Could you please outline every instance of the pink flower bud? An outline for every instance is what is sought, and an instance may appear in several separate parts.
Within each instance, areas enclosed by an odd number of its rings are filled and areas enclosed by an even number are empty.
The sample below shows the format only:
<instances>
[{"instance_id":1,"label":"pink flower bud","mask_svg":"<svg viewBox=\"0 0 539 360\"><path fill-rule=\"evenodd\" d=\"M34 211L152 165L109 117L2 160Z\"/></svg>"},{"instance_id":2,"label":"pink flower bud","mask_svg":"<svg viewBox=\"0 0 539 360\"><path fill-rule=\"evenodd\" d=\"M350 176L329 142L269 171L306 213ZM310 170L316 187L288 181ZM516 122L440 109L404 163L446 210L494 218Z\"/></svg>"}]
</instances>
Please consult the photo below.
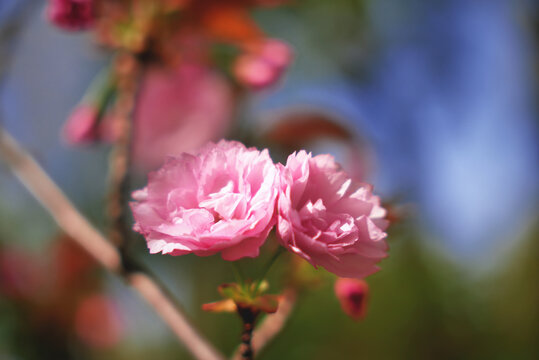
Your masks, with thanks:
<instances>
[{"instance_id":1,"label":"pink flower bud","mask_svg":"<svg viewBox=\"0 0 539 360\"><path fill-rule=\"evenodd\" d=\"M293 54L291 50L289 45L284 42L277 39L266 39L262 46L260 54L262 58L263 58L270 63L275 67L280 69L284 69L289 66L293 59Z\"/></svg>"},{"instance_id":2,"label":"pink flower bud","mask_svg":"<svg viewBox=\"0 0 539 360\"><path fill-rule=\"evenodd\" d=\"M63 137L68 143L73 145L80 144L88 144L97 141L99 137L98 120L98 109L90 104L83 104L76 107L69 116L63 128Z\"/></svg>"},{"instance_id":3,"label":"pink flower bud","mask_svg":"<svg viewBox=\"0 0 539 360\"><path fill-rule=\"evenodd\" d=\"M94 23L95 18L94 9L94 0L49 0L49 4L47 10L47 18L53 23L60 28L71 31L83 30L91 27Z\"/></svg>"},{"instance_id":4,"label":"pink flower bud","mask_svg":"<svg viewBox=\"0 0 539 360\"><path fill-rule=\"evenodd\" d=\"M292 60L292 52L287 44L279 40L273 39L266 39L263 43L256 47L256 50L239 56L236 60L233 71L239 82L249 87L257 89L268 87L276 83L280 78Z\"/></svg>"},{"instance_id":5,"label":"pink flower bud","mask_svg":"<svg viewBox=\"0 0 539 360\"><path fill-rule=\"evenodd\" d=\"M334 290L344 312L353 319L357 321L363 319L366 313L367 301L369 290L368 284L364 280L347 278L339 278L335 283Z\"/></svg>"},{"instance_id":6,"label":"pink flower bud","mask_svg":"<svg viewBox=\"0 0 539 360\"><path fill-rule=\"evenodd\" d=\"M245 54L240 56L239 56L234 65L234 74L239 82L251 88L258 89L267 87L275 83L279 78L281 74L281 70L270 63L261 57L249 54Z\"/></svg>"}]
</instances>

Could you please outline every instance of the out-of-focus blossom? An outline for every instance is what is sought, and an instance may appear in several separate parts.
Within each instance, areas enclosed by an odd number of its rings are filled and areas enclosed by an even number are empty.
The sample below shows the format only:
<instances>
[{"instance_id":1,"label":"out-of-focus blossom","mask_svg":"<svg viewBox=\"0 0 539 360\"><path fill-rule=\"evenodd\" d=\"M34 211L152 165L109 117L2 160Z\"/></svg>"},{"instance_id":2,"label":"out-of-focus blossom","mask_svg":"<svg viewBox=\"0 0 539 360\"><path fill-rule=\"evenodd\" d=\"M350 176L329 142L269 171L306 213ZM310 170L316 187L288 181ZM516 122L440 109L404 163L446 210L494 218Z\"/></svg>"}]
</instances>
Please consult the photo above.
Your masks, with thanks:
<instances>
[{"instance_id":1,"label":"out-of-focus blossom","mask_svg":"<svg viewBox=\"0 0 539 360\"><path fill-rule=\"evenodd\" d=\"M192 58L192 50L199 55L205 53L209 54L211 47L216 44L231 46L243 52L248 52L248 48L257 47L265 43L266 35L253 18L251 14L252 10L258 7L270 7L278 5L284 1L222 0L169 0L149 2L100 2L100 16L97 22L97 28L98 40L104 45L114 48L122 48L138 53L151 54L151 58L169 64L178 59ZM196 49L191 46L185 47L182 38L197 39ZM211 59L209 55L206 60Z\"/></svg>"},{"instance_id":2,"label":"out-of-focus blossom","mask_svg":"<svg viewBox=\"0 0 539 360\"><path fill-rule=\"evenodd\" d=\"M99 110L94 106L90 104L81 104L76 107L69 116L63 128L63 137L67 143L74 145L90 144L95 142L100 139L99 128Z\"/></svg>"},{"instance_id":3,"label":"out-of-focus blossom","mask_svg":"<svg viewBox=\"0 0 539 360\"><path fill-rule=\"evenodd\" d=\"M7 247L0 248L0 291L7 296L13 297L29 303L63 301L89 289L95 289L97 284L94 273L97 263L83 250L66 237L60 237L54 245L51 253L52 261L45 261L44 258L15 248Z\"/></svg>"},{"instance_id":4,"label":"out-of-focus blossom","mask_svg":"<svg viewBox=\"0 0 539 360\"><path fill-rule=\"evenodd\" d=\"M240 83L252 88L264 88L272 85L278 81L292 60L292 52L289 46L285 43L276 39L266 39L260 44L254 46L254 49L239 56L236 60L234 67L234 74Z\"/></svg>"},{"instance_id":5,"label":"out-of-focus blossom","mask_svg":"<svg viewBox=\"0 0 539 360\"><path fill-rule=\"evenodd\" d=\"M109 104L114 98L116 91L115 77L112 75L109 67L104 67L94 78L79 103L70 113L62 129L63 137L66 142L71 145L85 145L94 143L102 140L109 141L111 137L108 133L110 130L104 127L104 122L111 123L105 120L110 117L107 111Z\"/></svg>"},{"instance_id":6,"label":"out-of-focus blossom","mask_svg":"<svg viewBox=\"0 0 539 360\"><path fill-rule=\"evenodd\" d=\"M123 329L118 310L114 305L113 300L101 293L101 281L96 272L97 264L85 251L65 236L61 236L54 244L52 251L46 256L29 253L25 251L7 247L0 248L0 294L7 299L16 301L18 309L22 311L27 320L27 329L33 336L48 339L50 328L54 329L53 342L68 343L67 337L75 332L87 346L100 348L112 346L118 342L123 334ZM44 351L50 351L46 340ZM53 349L55 344L50 344Z\"/></svg>"},{"instance_id":7,"label":"out-of-focus blossom","mask_svg":"<svg viewBox=\"0 0 539 360\"><path fill-rule=\"evenodd\" d=\"M49 0L47 11L47 16L50 21L60 28L71 31L82 30L92 27L95 21L94 6L94 0Z\"/></svg>"},{"instance_id":8,"label":"out-of-focus blossom","mask_svg":"<svg viewBox=\"0 0 539 360\"><path fill-rule=\"evenodd\" d=\"M275 39L265 39L261 45L259 50L260 56L273 65L275 68L282 69L286 68L293 60L293 54L291 49L289 45L281 40Z\"/></svg>"},{"instance_id":9,"label":"out-of-focus blossom","mask_svg":"<svg viewBox=\"0 0 539 360\"><path fill-rule=\"evenodd\" d=\"M344 312L349 316L356 321L362 319L366 315L367 303L369 291L368 283L361 279L339 278L335 283L334 289L337 297Z\"/></svg>"},{"instance_id":10,"label":"out-of-focus blossom","mask_svg":"<svg viewBox=\"0 0 539 360\"><path fill-rule=\"evenodd\" d=\"M272 65L259 56L250 54L245 54L240 56L239 56L234 65L234 74L238 81L243 84L252 88L264 88L274 83L279 77L278 71L275 70Z\"/></svg>"},{"instance_id":11,"label":"out-of-focus blossom","mask_svg":"<svg viewBox=\"0 0 539 360\"><path fill-rule=\"evenodd\" d=\"M41 293L44 287L46 278L43 273L44 265L32 256L22 250L8 247L4 247L0 249L0 293L4 296L14 299L25 299L37 296Z\"/></svg>"},{"instance_id":12,"label":"out-of-focus blossom","mask_svg":"<svg viewBox=\"0 0 539 360\"><path fill-rule=\"evenodd\" d=\"M55 292L65 291L69 292L76 288L84 285L84 279L89 284L96 281L91 278L99 264L77 244L66 236L56 243L53 248L53 266L48 270L49 274L54 274L56 287Z\"/></svg>"},{"instance_id":13,"label":"out-of-focus blossom","mask_svg":"<svg viewBox=\"0 0 539 360\"><path fill-rule=\"evenodd\" d=\"M278 201L278 221L277 228L280 241L288 250L304 258L315 266L321 266L338 276L360 278L370 275L378 270L376 263L387 256L386 234L384 230L387 225L385 209L380 206L380 199L372 194L372 186L352 180L339 166L331 155L321 155L314 157L304 151L289 155L286 166L280 165L281 179L281 188Z\"/></svg>"},{"instance_id":14,"label":"out-of-focus blossom","mask_svg":"<svg viewBox=\"0 0 539 360\"><path fill-rule=\"evenodd\" d=\"M177 255L192 253L201 256L207 256L220 252L223 259L233 261L243 257L256 257L269 232L275 223L275 206L277 191L277 169L270 158L267 150L259 151L254 148L247 148L241 143L221 140L218 144L209 143L195 156L185 153L177 157L169 157L163 167L149 176L148 186L132 194L135 200L131 205L136 223L134 229L145 236L150 252Z\"/></svg>"},{"instance_id":15,"label":"out-of-focus blossom","mask_svg":"<svg viewBox=\"0 0 539 360\"><path fill-rule=\"evenodd\" d=\"M233 100L231 88L221 76L201 66L184 64L173 70L169 70L158 68L151 68L146 75L141 88L138 102L136 108L133 147L135 165L143 169L155 168L161 165L166 155L177 155L183 152L195 150L207 142L223 137L231 124L233 108Z\"/></svg>"},{"instance_id":16,"label":"out-of-focus blossom","mask_svg":"<svg viewBox=\"0 0 539 360\"><path fill-rule=\"evenodd\" d=\"M78 306L75 315L75 331L79 338L87 345L94 348L108 348L114 346L121 340L124 333L123 325L117 305L107 296L99 294L95 294L84 298Z\"/></svg>"}]
</instances>

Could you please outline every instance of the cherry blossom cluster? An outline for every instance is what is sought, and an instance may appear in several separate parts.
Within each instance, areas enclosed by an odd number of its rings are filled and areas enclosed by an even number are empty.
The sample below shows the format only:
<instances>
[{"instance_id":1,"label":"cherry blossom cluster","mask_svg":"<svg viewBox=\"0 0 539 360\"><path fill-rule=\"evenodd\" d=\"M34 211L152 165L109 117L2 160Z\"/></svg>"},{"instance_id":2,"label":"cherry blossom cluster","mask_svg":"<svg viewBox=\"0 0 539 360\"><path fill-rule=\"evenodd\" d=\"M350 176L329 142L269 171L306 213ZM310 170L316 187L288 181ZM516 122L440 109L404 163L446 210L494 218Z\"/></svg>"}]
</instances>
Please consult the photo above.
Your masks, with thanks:
<instances>
[{"instance_id":1,"label":"cherry blossom cluster","mask_svg":"<svg viewBox=\"0 0 539 360\"><path fill-rule=\"evenodd\" d=\"M51 24L65 31L91 31L94 39L102 49L108 49L114 54L112 62L94 80L79 103L68 117L63 129L63 137L69 145L92 145L100 143L117 143L126 130L123 120L125 111L118 111L126 91L125 70L134 67L132 62L121 60L129 53L140 67L137 77L136 107L131 110L133 134L133 159L137 170L147 171L156 169L165 154L177 154L199 148L207 142L219 139L229 133L234 123L235 105L245 92L264 90L278 84L293 60L293 51L290 45L265 33L252 16L253 10L285 5L287 0L161 0L157 1L137 0L110 1L102 0L48 0L46 15Z\"/></svg>"},{"instance_id":2,"label":"cherry blossom cluster","mask_svg":"<svg viewBox=\"0 0 539 360\"><path fill-rule=\"evenodd\" d=\"M247 148L239 142L222 140L216 144L211 142L194 154L184 153L177 157L169 157L159 170L150 174L147 187L134 192L131 207L135 220L134 229L145 237L150 252L175 255L194 254L202 257L219 253L224 260L233 261L246 257L257 257L271 230L275 227L278 241L289 251L300 256L316 267L320 266L341 277L362 278L377 271L377 263L387 256L385 209L381 206L379 197L373 195L371 185L355 181L346 174L330 155L313 156L303 150L289 155L286 165L274 164L267 150L260 151L255 148Z\"/></svg>"},{"instance_id":3,"label":"cherry blossom cluster","mask_svg":"<svg viewBox=\"0 0 539 360\"><path fill-rule=\"evenodd\" d=\"M288 1L246 0L165 0L157 1L135 0L116 1L94 0L49 0L46 15L50 22L63 30L70 31L93 30L97 40L102 46L118 50L125 50L137 54L155 64L166 65L173 68L182 63L208 64L217 61L214 47L223 46L236 55L231 68L226 70L231 72L238 83L249 89L261 89L275 84L281 77L292 60L293 56L289 45L278 39L269 38L251 16L251 10L261 8L270 8L282 5Z\"/></svg>"}]
</instances>

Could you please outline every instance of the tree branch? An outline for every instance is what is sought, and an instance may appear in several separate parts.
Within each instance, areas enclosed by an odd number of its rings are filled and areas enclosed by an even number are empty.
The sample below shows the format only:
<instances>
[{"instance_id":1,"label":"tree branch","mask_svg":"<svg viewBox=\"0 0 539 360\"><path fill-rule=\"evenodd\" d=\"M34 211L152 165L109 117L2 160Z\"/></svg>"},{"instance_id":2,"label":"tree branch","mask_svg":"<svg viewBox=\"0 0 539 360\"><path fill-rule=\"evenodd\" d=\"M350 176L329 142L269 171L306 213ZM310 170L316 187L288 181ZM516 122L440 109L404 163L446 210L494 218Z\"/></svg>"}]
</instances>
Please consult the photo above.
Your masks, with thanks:
<instances>
[{"instance_id":1,"label":"tree branch","mask_svg":"<svg viewBox=\"0 0 539 360\"><path fill-rule=\"evenodd\" d=\"M29 153L22 149L16 141L0 127L0 158L4 159L12 171L55 220L59 227L108 270L124 278L154 309L174 332L178 338L195 357L200 360L224 360L223 356L201 335L187 319L186 315L177 307L164 290L151 278L146 274L139 271L135 272L127 272L122 266L120 254L76 209L59 188L32 157Z\"/></svg>"},{"instance_id":2,"label":"tree branch","mask_svg":"<svg viewBox=\"0 0 539 360\"><path fill-rule=\"evenodd\" d=\"M292 287L284 289L283 298L279 304L277 312L266 316L261 324L254 330L252 338L252 347L254 352L258 353L280 333L286 324L294 308L297 297L297 290ZM243 358L239 347L235 352L232 357L233 360L240 360Z\"/></svg>"},{"instance_id":3,"label":"tree branch","mask_svg":"<svg viewBox=\"0 0 539 360\"><path fill-rule=\"evenodd\" d=\"M108 210L111 226L109 239L119 250L123 257L129 247L129 236L130 230L126 213L126 209L129 198L129 169L131 161L131 151L136 99L143 70L143 66L134 55L125 53L117 55L114 61L113 70L117 91L117 98L111 113L118 128L114 145L110 155L109 168L109 187Z\"/></svg>"}]
</instances>

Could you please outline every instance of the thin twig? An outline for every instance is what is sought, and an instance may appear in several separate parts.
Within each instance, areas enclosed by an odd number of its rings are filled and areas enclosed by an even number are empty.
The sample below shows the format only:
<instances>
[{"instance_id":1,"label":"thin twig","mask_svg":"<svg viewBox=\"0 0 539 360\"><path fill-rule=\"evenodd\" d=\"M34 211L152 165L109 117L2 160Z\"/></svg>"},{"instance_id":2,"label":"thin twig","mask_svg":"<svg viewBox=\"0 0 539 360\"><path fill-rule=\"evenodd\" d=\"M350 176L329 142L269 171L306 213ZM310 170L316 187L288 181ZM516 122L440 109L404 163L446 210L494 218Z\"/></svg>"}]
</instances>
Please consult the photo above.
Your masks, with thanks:
<instances>
[{"instance_id":1,"label":"thin twig","mask_svg":"<svg viewBox=\"0 0 539 360\"><path fill-rule=\"evenodd\" d=\"M59 188L44 171L28 152L22 149L16 141L0 127L0 155L19 179L55 220L59 227L108 270L121 276L148 302L174 332L178 338L194 356L197 360L224 360L223 356L199 333L187 319L186 315L178 308L162 288L151 278L147 274L140 272L128 272L123 268L119 253L76 209Z\"/></svg>"},{"instance_id":2,"label":"thin twig","mask_svg":"<svg viewBox=\"0 0 539 360\"><path fill-rule=\"evenodd\" d=\"M297 297L297 289L290 287L284 290L282 301L281 299L277 312L266 316L262 322L254 331L252 337L252 350L257 354L279 334L286 324L293 310ZM232 357L233 360L242 360L241 346L235 352Z\"/></svg>"}]
</instances>

